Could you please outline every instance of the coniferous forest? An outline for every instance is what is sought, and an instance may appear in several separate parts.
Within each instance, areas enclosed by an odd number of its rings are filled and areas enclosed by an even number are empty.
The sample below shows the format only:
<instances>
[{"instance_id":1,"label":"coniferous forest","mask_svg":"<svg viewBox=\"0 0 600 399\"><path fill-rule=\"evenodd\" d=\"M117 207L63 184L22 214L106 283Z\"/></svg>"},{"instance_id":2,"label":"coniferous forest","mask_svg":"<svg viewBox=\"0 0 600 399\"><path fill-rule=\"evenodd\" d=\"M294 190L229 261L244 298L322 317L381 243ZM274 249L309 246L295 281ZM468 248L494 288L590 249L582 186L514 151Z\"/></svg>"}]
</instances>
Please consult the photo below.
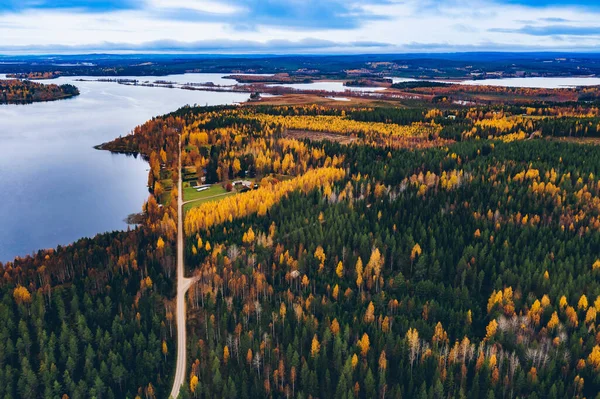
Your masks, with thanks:
<instances>
[{"instance_id":1,"label":"coniferous forest","mask_svg":"<svg viewBox=\"0 0 600 399\"><path fill-rule=\"evenodd\" d=\"M0 279L2 324L0 328L0 396L7 398L167 398L173 381L175 344L174 312L178 182L180 174L186 189L208 183L224 188L223 194L203 200L184 199L185 268L192 282L187 295L187 370L181 398L597 398L600 391L600 330L595 329L600 309L600 153L598 149L600 114L594 103L500 105L465 108L408 108L293 106L187 107L147 122L132 133L103 147L112 151L141 153L150 163L148 183L151 192L137 229L102 235L7 263ZM252 182L240 190L238 181Z\"/></svg>"}]
</instances>

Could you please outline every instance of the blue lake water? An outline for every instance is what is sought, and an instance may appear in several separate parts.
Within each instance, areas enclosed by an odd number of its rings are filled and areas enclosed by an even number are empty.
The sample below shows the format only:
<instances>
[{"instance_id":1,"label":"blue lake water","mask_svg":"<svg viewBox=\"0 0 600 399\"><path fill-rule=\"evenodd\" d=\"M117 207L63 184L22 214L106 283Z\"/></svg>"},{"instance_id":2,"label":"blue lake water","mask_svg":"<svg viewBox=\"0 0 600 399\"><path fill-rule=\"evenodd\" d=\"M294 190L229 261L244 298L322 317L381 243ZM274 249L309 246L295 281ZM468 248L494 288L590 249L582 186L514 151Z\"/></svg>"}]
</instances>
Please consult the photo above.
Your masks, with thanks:
<instances>
[{"instance_id":1,"label":"blue lake water","mask_svg":"<svg viewBox=\"0 0 600 399\"><path fill-rule=\"evenodd\" d=\"M132 213L139 212L148 195L146 186L148 165L142 159L95 150L94 146L128 133L136 126L155 116L171 112L186 104L211 105L236 103L246 101L249 95L241 93L209 92L121 85L114 83L92 82L79 82L74 78L61 78L50 81L57 84L72 83L79 87L81 95L71 99L24 105L0 105L0 261L5 262L17 256L24 256L40 249L65 245L85 236L92 236L101 232L126 229L125 217ZM234 82L216 74L189 74L161 77L138 77L141 81L170 80L201 83L211 81L220 84Z\"/></svg>"},{"instance_id":2,"label":"blue lake water","mask_svg":"<svg viewBox=\"0 0 600 399\"><path fill-rule=\"evenodd\" d=\"M460 83L471 85L485 85L505 87L545 88L551 89L560 88L571 88L579 86L591 86L600 85L600 78L594 77L530 77L526 78L508 78L496 79L474 80L465 81Z\"/></svg>"},{"instance_id":3,"label":"blue lake water","mask_svg":"<svg viewBox=\"0 0 600 399\"><path fill-rule=\"evenodd\" d=\"M600 78L596 77L525 77L523 78L509 78L489 79L458 81L445 81L448 83L458 83L468 85L484 85L504 87L544 88L552 89L559 88L571 88L579 86L591 86L600 85ZM392 78L393 83L416 81L415 79L396 78Z\"/></svg>"},{"instance_id":4,"label":"blue lake water","mask_svg":"<svg viewBox=\"0 0 600 399\"><path fill-rule=\"evenodd\" d=\"M333 92L343 92L347 91L366 92L373 92L385 90L385 87L360 87L344 86L344 81L317 81L310 83L304 83L282 84L271 84L267 85L273 87L278 86L290 88L298 90L315 90Z\"/></svg>"}]
</instances>

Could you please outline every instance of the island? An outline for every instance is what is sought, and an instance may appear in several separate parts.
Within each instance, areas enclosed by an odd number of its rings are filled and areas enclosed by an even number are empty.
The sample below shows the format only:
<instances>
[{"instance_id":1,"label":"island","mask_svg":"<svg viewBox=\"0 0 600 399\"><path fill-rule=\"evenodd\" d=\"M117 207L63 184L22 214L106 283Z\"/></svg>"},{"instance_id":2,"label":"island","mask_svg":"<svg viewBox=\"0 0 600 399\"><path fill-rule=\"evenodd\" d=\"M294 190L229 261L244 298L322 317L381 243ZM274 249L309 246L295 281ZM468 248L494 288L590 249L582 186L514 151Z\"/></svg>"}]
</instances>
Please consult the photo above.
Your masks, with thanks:
<instances>
[{"instance_id":1,"label":"island","mask_svg":"<svg viewBox=\"0 0 600 399\"><path fill-rule=\"evenodd\" d=\"M59 85L53 84L44 84L28 80L12 79L7 80L0 80L0 104L24 104L36 102L52 101L69 98L79 95L79 91L76 86L68 84Z\"/></svg>"},{"instance_id":2,"label":"island","mask_svg":"<svg viewBox=\"0 0 600 399\"><path fill-rule=\"evenodd\" d=\"M47 71L45 72L39 72L17 73L11 73L6 75L7 78L14 79L40 80L56 79L60 76L60 72Z\"/></svg>"}]
</instances>

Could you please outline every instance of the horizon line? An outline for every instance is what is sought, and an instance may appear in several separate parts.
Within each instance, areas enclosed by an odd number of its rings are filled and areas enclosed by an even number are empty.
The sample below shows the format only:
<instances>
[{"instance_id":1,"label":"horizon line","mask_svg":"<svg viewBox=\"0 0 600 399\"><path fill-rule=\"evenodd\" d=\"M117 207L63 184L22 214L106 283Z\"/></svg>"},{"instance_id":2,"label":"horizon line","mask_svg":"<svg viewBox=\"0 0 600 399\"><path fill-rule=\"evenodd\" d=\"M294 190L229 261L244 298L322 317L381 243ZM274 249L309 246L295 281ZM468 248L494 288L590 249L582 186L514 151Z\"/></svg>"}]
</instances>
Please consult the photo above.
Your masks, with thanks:
<instances>
[{"instance_id":1,"label":"horizon line","mask_svg":"<svg viewBox=\"0 0 600 399\"><path fill-rule=\"evenodd\" d=\"M482 50L430 51L418 52L420 51L392 52L280 52L266 53L220 52L168 51L140 51L126 50L104 51L76 52L49 52L45 53L31 52L0 52L0 57L31 57L74 56L189 56L196 56L209 57L213 56L224 57L284 57L288 56L301 57L330 57L359 56L392 56L413 55L417 56L436 55L485 54L505 54L524 55L528 54L533 55L555 54L564 55L600 55L600 48L595 51L589 49L581 50L495 50Z\"/></svg>"}]
</instances>

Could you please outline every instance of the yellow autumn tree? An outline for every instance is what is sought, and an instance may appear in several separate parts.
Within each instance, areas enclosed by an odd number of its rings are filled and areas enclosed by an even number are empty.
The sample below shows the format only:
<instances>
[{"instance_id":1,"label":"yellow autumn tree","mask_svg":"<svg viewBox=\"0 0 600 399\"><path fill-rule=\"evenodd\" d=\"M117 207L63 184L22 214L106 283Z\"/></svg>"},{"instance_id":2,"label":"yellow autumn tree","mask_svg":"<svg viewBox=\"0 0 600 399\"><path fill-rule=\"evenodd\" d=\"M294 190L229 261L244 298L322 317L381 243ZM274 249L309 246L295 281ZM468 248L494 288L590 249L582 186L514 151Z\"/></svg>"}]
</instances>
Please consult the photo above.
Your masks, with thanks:
<instances>
[{"instance_id":1,"label":"yellow autumn tree","mask_svg":"<svg viewBox=\"0 0 600 399\"><path fill-rule=\"evenodd\" d=\"M372 301L371 301L368 306L364 316L364 319L365 323L369 324L373 322L375 318L374 313L374 306Z\"/></svg>"},{"instance_id":2,"label":"yellow autumn tree","mask_svg":"<svg viewBox=\"0 0 600 399\"><path fill-rule=\"evenodd\" d=\"M242 240L243 243L247 244L251 244L255 239L255 234L251 227L250 227L247 232L244 233Z\"/></svg>"},{"instance_id":3,"label":"yellow autumn tree","mask_svg":"<svg viewBox=\"0 0 600 399\"><path fill-rule=\"evenodd\" d=\"M490 321L486 328L486 335L485 340L488 340L494 337L497 331L498 325L497 321L494 319Z\"/></svg>"},{"instance_id":4,"label":"yellow autumn tree","mask_svg":"<svg viewBox=\"0 0 600 399\"><path fill-rule=\"evenodd\" d=\"M311 355L312 357L316 357L319 353L320 349L320 344L317 336L316 333L313 337L311 345Z\"/></svg>"},{"instance_id":5,"label":"yellow autumn tree","mask_svg":"<svg viewBox=\"0 0 600 399\"><path fill-rule=\"evenodd\" d=\"M31 303L32 299L31 295L28 289L20 285L19 285L14 289L13 294L13 296L17 304Z\"/></svg>"},{"instance_id":6,"label":"yellow autumn tree","mask_svg":"<svg viewBox=\"0 0 600 399\"><path fill-rule=\"evenodd\" d=\"M336 269L336 275L340 278L344 277L343 276L343 272L344 270L342 261L339 261L337 266Z\"/></svg>"},{"instance_id":7,"label":"yellow autumn tree","mask_svg":"<svg viewBox=\"0 0 600 399\"><path fill-rule=\"evenodd\" d=\"M199 381L197 376L195 375L193 375L190 380L190 391L193 393L195 393Z\"/></svg>"},{"instance_id":8,"label":"yellow autumn tree","mask_svg":"<svg viewBox=\"0 0 600 399\"><path fill-rule=\"evenodd\" d=\"M566 311L565 309L566 315L570 325L573 327L577 327L578 325L578 316L576 310L571 306L567 306Z\"/></svg>"},{"instance_id":9,"label":"yellow autumn tree","mask_svg":"<svg viewBox=\"0 0 600 399\"><path fill-rule=\"evenodd\" d=\"M387 333L390 331L390 321L388 316L385 316L382 322L381 326L382 332Z\"/></svg>"},{"instance_id":10,"label":"yellow autumn tree","mask_svg":"<svg viewBox=\"0 0 600 399\"><path fill-rule=\"evenodd\" d=\"M353 354L352 358L351 359L351 364L353 369L355 369L358 363L358 358L356 354Z\"/></svg>"},{"instance_id":11,"label":"yellow autumn tree","mask_svg":"<svg viewBox=\"0 0 600 399\"><path fill-rule=\"evenodd\" d=\"M364 333L360 340L358 341L358 345L361 351L361 356L366 357L368 352L370 348L370 341L369 337L367 333Z\"/></svg>"},{"instance_id":12,"label":"yellow autumn tree","mask_svg":"<svg viewBox=\"0 0 600 399\"><path fill-rule=\"evenodd\" d=\"M409 359L411 363L411 375L414 362L416 359L417 354L420 345L419 334L417 329L409 328L406 334L406 338L408 343L410 352L409 353Z\"/></svg>"},{"instance_id":13,"label":"yellow autumn tree","mask_svg":"<svg viewBox=\"0 0 600 399\"><path fill-rule=\"evenodd\" d=\"M301 283L304 288L307 288L309 284L309 282L310 282L308 277L306 276L308 275L303 275Z\"/></svg>"},{"instance_id":14,"label":"yellow autumn tree","mask_svg":"<svg viewBox=\"0 0 600 399\"><path fill-rule=\"evenodd\" d=\"M161 345L162 352L166 361L166 357L168 353L168 348L167 344L165 340L162 341L162 347Z\"/></svg>"},{"instance_id":15,"label":"yellow autumn tree","mask_svg":"<svg viewBox=\"0 0 600 399\"><path fill-rule=\"evenodd\" d=\"M412 248L410 257L411 261L414 261L416 257L421 255L422 254L422 250L419 244L417 242Z\"/></svg>"},{"instance_id":16,"label":"yellow autumn tree","mask_svg":"<svg viewBox=\"0 0 600 399\"><path fill-rule=\"evenodd\" d=\"M279 313L283 321L284 320L286 316L287 310L286 306L284 302L281 302L280 307L280 309Z\"/></svg>"},{"instance_id":17,"label":"yellow autumn tree","mask_svg":"<svg viewBox=\"0 0 600 399\"><path fill-rule=\"evenodd\" d=\"M592 351L588 357L588 364L592 366L596 372L600 371L600 347L599 345L595 345L592 350Z\"/></svg>"},{"instance_id":18,"label":"yellow autumn tree","mask_svg":"<svg viewBox=\"0 0 600 399\"><path fill-rule=\"evenodd\" d=\"M376 283L376 291L379 291L379 278L384 261L378 248L374 247L372 250L369 261L367 265L367 269L369 272L369 274L373 273L373 278Z\"/></svg>"},{"instance_id":19,"label":"yellow autumn tree","mask_svg":"<svg viewBox=\"0 0 600 399\"><path fill-rule=\"evenodd\" d=\"M340 326L338 320L337 322L337 318L335 318L332 322L330 326L330 329L332 333L334 336L338 334L340 330Z\"/></svg>"},{"instance_id":20,"label":"yellow autumn tree","mask_svg":"<svg viewBox=\"0 0 600 399\"><path fill-rule=\"evenodd\" d=\"M382 350L381 354L380 355L378 363L379 367L379 370L384 371L387 369L387 360L385 350Z\"/></svg>"},{"instance_id":21,"label":"yellow autumn tree","mask_svg":"<svg viewBox=\"0 0 600 399\"><path fill-rule=\"evenodd\" d=\"M589 326L594 323L595 323L597 315L597 312L595 307L589 307L586 313L585 319L585 323Z\"/></svg>"},{"instance_id":22,"label":"yellow autumn tree","mask_svg":"<svg viewBox=\"0 0 600 399\"><path fill-rule=\"evenodd\" d=\"M560 308L565 309L568 304L566 296L562 295L559 301L559 304Z\"/></svg>"},{"instance_id":23,"label":"yellow autumn tree","mask_svg":"<svg viewBox=\"0 0 600 399\"><path fill-rule=\"evenodd\" d=\"M319 265L319 270L321 270L324 268L324 264L326 257L326 256L323 249L321 245L318 245L314 253L314 257L320 262Z\"/></svg>"},{"instance_id":24,"label":"yellow autumn tree","mask_svg":"<svg viewBox=\"0 0 600 399\"><path fill-rule=\"evenodd\" d=\"M363 265L362 261L360 257L358 257L357 262L355 267L355 271L357 276L356 280L356 284L359 289L359 292L362 288L363 280L362 276L363 274Z\"/></svg>"},{"instance_id":25,"label":"yellow autumn tree","mask_svg":"<svg viewBox=\"0 0 600 399\"><path fill-rule=\"evenodd\" d=\"M448 342L448 336L441 323L442 322L438 322L435 327L434 334L432 340L434 344L443 344Z\"/></svg>"},{"instance_id":26,"label":"yellow autumn tree","mask_svg":"<svg viewBox=\"0 0 600 399\"><path fill-rule=\"evenodd\" d=\"M333 291L332 295L335 300L337 300L339 295L339 286L336 284L333 289Z\"/></svg>"},{"instance_id":27,"label":"yellow autumn tree","mask_svg":"<svg viewBox=\"0 0 600 399\"><path fill-rule=\"evenodd\" d=\"M230 357L230 353L229 349L227 345L225 345L223 351L223 360L224 364L227 364Z\"/></svg>"},{"instance_id":28,"label":"yellow autumn tree","mask_svg":"<svg viewBox=\"0 0 600 399\"><path fill-rule=\"evenodd\" d=\"M555 310L552 315L550 320L548 321L547 328L550 330L554 329L559 323L559 320L557 312Z\"/></svg>"}]
</instances>

